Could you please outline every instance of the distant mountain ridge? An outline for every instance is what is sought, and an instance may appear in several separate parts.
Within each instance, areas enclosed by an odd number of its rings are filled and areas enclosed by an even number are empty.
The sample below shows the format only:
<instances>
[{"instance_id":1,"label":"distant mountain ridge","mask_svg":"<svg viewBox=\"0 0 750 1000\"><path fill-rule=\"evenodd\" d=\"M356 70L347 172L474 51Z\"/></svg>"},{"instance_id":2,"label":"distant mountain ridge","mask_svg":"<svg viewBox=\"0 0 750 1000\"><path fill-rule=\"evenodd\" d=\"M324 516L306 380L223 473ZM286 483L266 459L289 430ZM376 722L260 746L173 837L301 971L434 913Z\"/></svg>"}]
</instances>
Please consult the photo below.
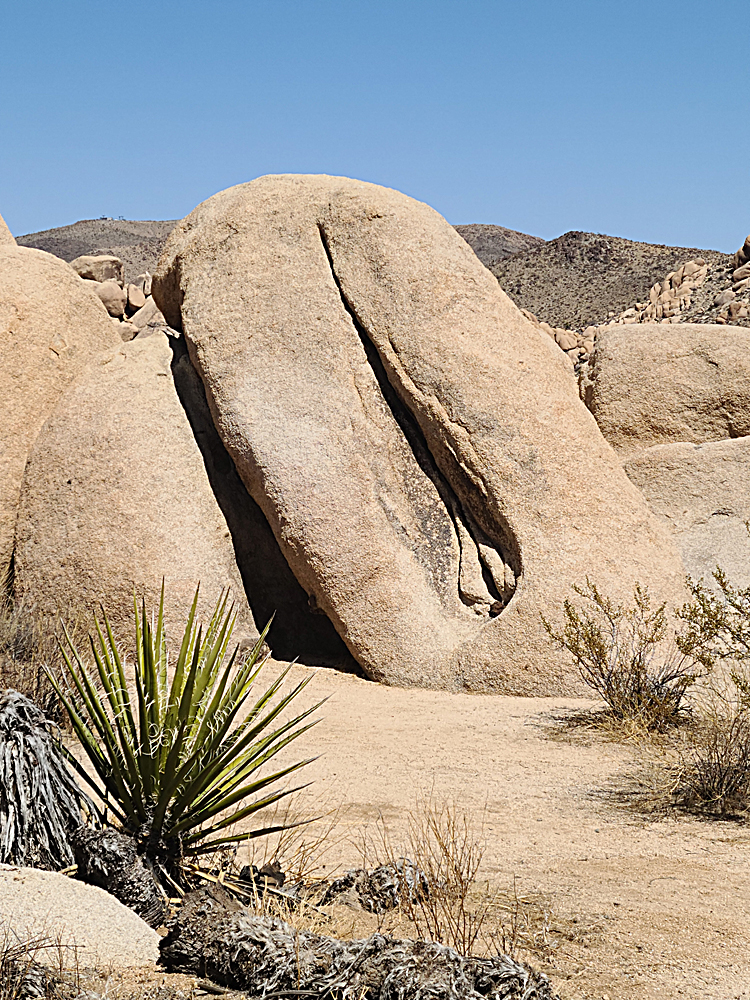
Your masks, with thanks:
<instances>
[{"instance_id":1,"label":"distant mountain ridge","mask_svg":"<svg viewBox=\"0 0 750 1000\"><path fill-rule=\"evenodd\" d=\"M40 249L53 254L69 262L80 256L88 254L113 254L124 262L126 280L132 280L139 274L154 270L156 262L169 234L179 220L153 221L137 221L108 219L82 220L70 225L20 236L15 239L19 245Z\"/></svg>"},{"instance_id":2,"label":"distant mountain ridge","mask_svg":"<svg viewBox=\"0 0 750 1000\"><path fill-rule=\"evenodd\" d=\"M648 298L650 287L687 261L701 258L723 274L731 265L731 256L716 251L651 244L586 232L568 232L551 241L496 225L473 223L455 227L515 303L554 327L578 330L607 321L610 313L615 315ZM124 262L126 281L145 271L153 272L166 239L178 220L140 221L109 219L82 220L74 224L17 237L19 245L39 248L69 261L84 254L101 253L114 254ZM701 321L701 315L691 316L691 321ZM702 301L698 312L707 310Z\"/></svg>"}]
</instances>

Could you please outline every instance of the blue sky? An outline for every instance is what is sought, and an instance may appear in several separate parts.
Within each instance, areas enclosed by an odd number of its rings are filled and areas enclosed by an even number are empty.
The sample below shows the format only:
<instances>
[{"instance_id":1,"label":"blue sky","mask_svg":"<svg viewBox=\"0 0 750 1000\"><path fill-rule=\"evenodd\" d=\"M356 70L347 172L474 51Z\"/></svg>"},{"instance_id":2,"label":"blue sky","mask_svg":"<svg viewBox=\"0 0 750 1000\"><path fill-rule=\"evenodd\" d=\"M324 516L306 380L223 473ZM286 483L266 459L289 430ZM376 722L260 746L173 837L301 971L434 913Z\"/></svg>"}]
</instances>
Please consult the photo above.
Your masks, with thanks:
<instances>
[{"instance_id":1,"label":"blue sky","mask_svg":"<svg viewBox=\"0 0 750 1000\"><path fill-rule=\"evenodd\" d=\"M394 187L434 206L452 223L491 222L549 238L575 228L647 241L734 251L750 229L750 4L712 0L602 2L531 0L228 0L105 4L88 0L0 0L0 211L15 235L103 215L159 219L181 217L218 190L269 172L322 172L356 177Z\"/></svg>"}]
</instances>

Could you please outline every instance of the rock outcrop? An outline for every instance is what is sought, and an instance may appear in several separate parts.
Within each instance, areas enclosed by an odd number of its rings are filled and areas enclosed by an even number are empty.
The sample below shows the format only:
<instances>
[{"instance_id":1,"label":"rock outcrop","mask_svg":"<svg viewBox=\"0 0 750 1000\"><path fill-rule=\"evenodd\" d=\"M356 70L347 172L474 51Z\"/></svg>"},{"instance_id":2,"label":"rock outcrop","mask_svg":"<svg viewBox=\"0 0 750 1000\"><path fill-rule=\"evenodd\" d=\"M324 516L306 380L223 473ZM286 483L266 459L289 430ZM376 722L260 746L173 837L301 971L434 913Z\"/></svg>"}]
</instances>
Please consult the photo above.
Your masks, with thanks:
<instances>
[{"instance_id":1,"label":"rock outcrop","mask_svg":"<svg viewBox=\"0 0 750 1000\"><path fill-rule=\"evenodd\" d=\"M686 568L694 579L702 579L710 585L712 572L720 565L735 586L750 587L750 537L746 526L750 519L750 436L731 440L712 441L703 444L683 443L655 445L626 460L625 469L629 477L642 492L653 512L672 529Z\"/></svg>"},{"instance_id":2,"label":"rock outcrop","mask_svg":"<svg viewBox=\"0 0 750 1000\"><path fill-rule=\"evenodd\" d=\"M248 490L261 507L292 570L315 608L325 613L369 677L397 684L548 694L579 690L577 674L550 648L539 613L559 605L571 586L589 575L612 596L629 596L637 579L664 600L681 598L683 566L668 535L653 518L578 398L564 357L514 306L456 232L435 211L396 192L343 178L278 176L231 188L200 205L171 235L154 278L153 296L171 326L183 329L193 363L202 378L217 429Z\"/></svg>"},{"instance_id":3,"label":"rock outcrop","mask_svg":"<svg viewBox=\"0 0 750 1000\"><path fill-rule=\"evenodd\" d=\"M102 889L79 882L62 874L37 869L2 865L0 869L0 924L14 942L42 938L54 942L59 939L60 949L69 949L81 967L118 968L148 965L159 958L159 935L131 910ZM50 962L59 957L57 948L48 951ZM38 959L43 962L45 953L42 949Z\"/></svg>"},{"instance_id":4,"label":"rock outcrop","mask_svg":"<svg viewBox=\"0 0 750 1000\"><path fill-rule=\"evenodd\" d=\"M120 342L103 305L67 264L52 255L13 245L0 245L0 351L3 360L0 369L0 398L2 405L0 424L0 578L8 567L11 557L21 481L28 454L45 420L68 385L102 352Z\"/></svg>"},{"instance_id":5,"label":"rock outcrop","mask_svg":"<svg viewBox=\"0 0 750 1000\"><path fill-rule=\"evenodd\" d=\"M750 435L750 331L743 328L703 324L681 325L640 324L600 328L595 349L581 383L583 397L604 436L622 456L628 456L651 446L671 442L703 442Z\"/></svg>"},{"instance_id":6,"label":"rock outcrop","mask_svg":"<svg viewBox=\"0 0 750 1000\"><path fill-rule=\"evenodd\" d=\"M200 613L209 614L222 588L230 587L241 612L237 635L257 635L248 611L228 526L212 491L204 462L175 387L172 371L173 353L166 335L158 332L105 354L70 387L53 411L35 443L26 468L16 534L15 585L18 597L26 596L42 613L55 613L58 607L96 611L103 602L118 633L131 638L133 590L157 603L163 576L166 583L168 626L180 635L196 586L201 581Z\"/></svg>"},{"instance_id":7,"label":"rock outcrop","mask_svg":"<svg viewBox=\"0 0 750 1000\"><path fill-rule=\"evenodd\" d=\"M2 216L0 216L0 246L10 245L15 246L16 242Z\"/></svg>"}]
</instances>

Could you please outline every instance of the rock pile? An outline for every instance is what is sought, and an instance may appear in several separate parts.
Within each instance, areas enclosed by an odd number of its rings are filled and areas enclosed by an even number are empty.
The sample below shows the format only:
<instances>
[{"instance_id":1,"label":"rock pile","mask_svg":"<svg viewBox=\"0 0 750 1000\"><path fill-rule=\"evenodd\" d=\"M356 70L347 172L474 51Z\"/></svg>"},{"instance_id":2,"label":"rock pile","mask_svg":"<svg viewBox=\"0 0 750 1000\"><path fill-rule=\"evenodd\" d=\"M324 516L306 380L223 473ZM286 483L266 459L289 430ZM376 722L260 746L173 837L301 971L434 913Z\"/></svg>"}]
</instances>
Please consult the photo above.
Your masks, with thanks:
<instances>
[{"instance_id":1,"label":"rock pile","mask_svg":"<svg viewBox=\"0 0 750 1000\"><path fill-rule=\"evenodd\" d=\"M342 177L268 176L221 193L197 208L171 235L153 280L125 281L121 259L113 254L79 256L71 266L42 252L12 246L0 248L0 284L12 318L23 313L34 294L47 309L25 327L11 319L4 371L16 410L6 428L15 463L0 484L7 519L4 556L14 564L15 591L50 612L59 604L84 610L103 602L121 624L129 617L132 588L152 595L165 576L174 617L181 617L199 578L209 605L221 586L231 586L250 634L277 612L269 642L274 653L320 664L356 663L372 679L394 684L526 694L578 693L579 673L553 650L539 618L589 574L615 599L629 597L636 579L665 600L683 600L683 565L670 538L651 513L585 410L557 345L514 306L458 233L433 210L398 193ZM61 288L74 307L68 327L50 342L61 311ZM153 332L165 319L180 337Z\"/></svg>"},{"instance_id":2,"label":"rock pile","mask_svg":"<svg viewBox=\"0 0 750 1000\"><path fill-rule=\"evenodd\" d=\"M690 260L666 275L664 279L651 287L647 300L639 302L609 319L608 325L646 323L679 323L696 322L750 326L750 234L741 249L734 255L728 268L701 258Z\"/></svg>"},{"instance_id":3,"label":"rock pile","mask_svg":"<svg viewBox=\"0 0 750 1000\"><path fill-rule=\"evenodd\" d=\"M147 272L138 276L131 282L124 282L124 267L120 258L110 255L84 256L77 258L71 262L71 267L101 300L113 322L122 341L130 341L146 328L162 328L166 326L164 318L158 310L151 296L151 274Z\"/></svg>"},{"instance_id":4,"label":"rock pile","mask_svg":"<svg viewBox=\"0 0 750 1000\"><path fill-rule=\"evenodd\" d=\"M537 328L553 340L572 362L577 372L589 359L591 354L594 350L597 328L591 327L585 329L582 333L558 327L553 327L544 321L540 321L534 314L525 309L520 309L523 315L538 327Z\"/></svg>"}]
</instances>

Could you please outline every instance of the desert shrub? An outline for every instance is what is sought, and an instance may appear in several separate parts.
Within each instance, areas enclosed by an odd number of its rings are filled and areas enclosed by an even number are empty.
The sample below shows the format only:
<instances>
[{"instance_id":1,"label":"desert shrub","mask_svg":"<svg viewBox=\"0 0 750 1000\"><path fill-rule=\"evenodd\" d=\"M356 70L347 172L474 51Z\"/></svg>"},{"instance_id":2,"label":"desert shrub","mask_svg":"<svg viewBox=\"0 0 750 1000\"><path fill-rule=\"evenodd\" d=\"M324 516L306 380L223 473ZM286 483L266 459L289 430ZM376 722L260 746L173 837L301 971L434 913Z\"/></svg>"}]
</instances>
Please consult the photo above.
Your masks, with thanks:
<instances>
[{"instance_id":1,"label":"desert shrub","mask_svg":"<svg viewBox=\"0 0 750 1000\"><path fill-rule=\"evenodd\" d=\"M705 715L686 741L680 746L679 759L673 793L675 803L691 811L723 816L745 816L750 810L750 713L740 701L715 707Z\"/></svg>"},{"instance_id":2,"label":"desert shrub","mask_svg":"<svg viewBox=\"0 0 750 1000\"><path fill-rule=\"evenodd\" d=\"M670 627L665 602L653 608L647 588L635 585L632 604L628 607L616 603L602 593L595 583L587 579L585 587L574 586L574 592L584 601L579 607L569 598L563 604L564 620L562 627L555 627L542 616L544 626L553 642L573 656L583 680L606 703L609 713L617 720L634 720L649 730L660 730L677 723L686 716L686 694L698 678L706 674L712 664L711 656L687 634L680 645L669 638Z\"/></svg>"},{"instance_id":3,"label":"desert shrub","mask_svg":"<svg viewBox=\"0 0 750 1000\"><path fill-rule=\"evenodd\" d=\"M733 585L720 567L712 574L717 587L712 590L701 581L689 581L693 599L684 605L677 614L684 624L682 633L677 639L678 645L687 652L698 652L708 661L722 660L737 663L750 659L750 588L740 588ZM744 697L750 704L750 689L743 674L737 674L736 686L739 693L744 689Z\"/></svg>"},{"instance_id":4,"label":"desert shrub","mask_svg":"<svg viewBox=\"0 0 750 1000\"><path fill-rule=\"evenodd\" d=\"M135 699L131 699L124 660L105 612L89 641L93 668L87 664L67 631L61 648L66 671L59 677L50 671L51 680L69 715L75 733L95 772L93 779L72 754L68 758L82 780L104 799L109 818L135 839L139 849L167 881L182 882L182 858L201 856L274 831L277 827L263 827L232 834L232 827L297 790L285 786L285 779L310 761L305 759L274 771L267 766L277 754L314 724L306 721L318 705L280 722L281 716L310 680L306 678L285 694L280 693L289 667L252 703L253 685L266 660L262 653L267 628L250 653L240 657L239 646L226 658L236 616L226 594L221 597L205 629L196 622L198 594L197 590L173 664L164 627L164 591L152 623L143 602L140 609L134 601L135 657L134 669Z\"/></svg>"}]
</instances>

